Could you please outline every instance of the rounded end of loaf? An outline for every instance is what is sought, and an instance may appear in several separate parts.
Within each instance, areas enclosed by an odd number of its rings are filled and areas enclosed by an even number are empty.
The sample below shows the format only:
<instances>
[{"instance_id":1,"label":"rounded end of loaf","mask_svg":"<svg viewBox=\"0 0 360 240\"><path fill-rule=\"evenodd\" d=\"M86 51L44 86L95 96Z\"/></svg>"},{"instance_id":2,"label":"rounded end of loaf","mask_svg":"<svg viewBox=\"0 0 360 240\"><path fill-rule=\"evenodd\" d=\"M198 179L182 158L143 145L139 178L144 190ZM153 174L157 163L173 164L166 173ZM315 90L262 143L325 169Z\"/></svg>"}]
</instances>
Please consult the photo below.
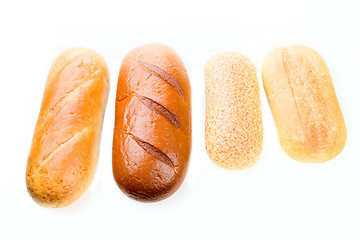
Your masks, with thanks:
<instances>
[{"instance_id":1,"label":"rounded end of loaf","mask_svg":"<svg viewBox=\"0 0 360 240\"><path fill-rule=\"evenodd\" d=\"M83 195L92 182L96 169L96 164L91 165L79 171L75 174L70 171L60 174L55 169L49 168L38 168L28 163L26 173L26 184L28 193L37 204L43 207L52 208L63 208L73 203ZM66 167L66 163L62 167Z\"/></svg>"},{"instance_id":2,"label":"rounded end of loaf","mask_svg":"<svg viewBox=\"0 0 360 240\"><path fill-rule=\"evenodd\" d=\"M127 183L123 181L119 181L115 177L115 182L122 192L130 198L137 201L145 203L149 203L158 202L166 199L170 197L178 190L182 183L173 184L173 185L165 187L160 189L156 187L157 186L149 183L145 188L143 188L138 185L131 183Z\"/></svg>"},{"instance_id":3,"label":"rounded end of loaf","mask_svg":"<svg viewBox=\"0 0 360 240\"><path fill-rule=\"evenodd\" d=\"M55 59L51 67L48 75L48 79L55 79L56 74L60 71L75 59L78 57L82 59L83 67L96 67L98 71L104 71L108 76L108 77L104 78L109 84L109 75L108 67L106 63L104 58L99 53L94 50L87 48L78 47L74 47L65 50L58 55Z\"/></svg>"},{"instance_id":4,"label":"rounded end of loaf","mask_svg":"<svg viewBox=\"0 0 360 240\"><path fill-rule=\"evenodd\" d=\"M186 174L187 167L182 174L178 175L171 170L163 172L155 171L141 171L141 169L137 169L138 171L138 175L134 172L130 173L119 164L122 164L116 156L115 152L115 158L113 158L113 176L116 183L120 190L131 199L141 202L146 203L156 202L164 200L170 197L179 189L182 184ZM146 159L143 161L149 162L151 161L151 157L150 159ZM166 170L163 167L162 171ZM142 164L137 165L141 166Z\"/></svg>"},{"instance_id":5,"label":"rounded end of loaf","mask_svg":"<svg viewBox=\"0 0 360 240\"><path fill-rule=\"evenodd\" d=\"M176 51L171 47L161 43L148 43L150 44L145 44L132 49L125 57L122 62L122 63L126 63L129 59L135 59L140 62L146 61L153 62L160 65L161 64L166 60L169 61L174 61L174 65L175 64L180 61L182 66L183 64L181 60L181 59Z\"/></svg>"},{"instance_id":6,"label":"rounded end of loaf","mask_svg":"<svg viewBox=\"0 0 360 240\"><path fill-rule=\"evenodd\" d=\"M35 178L40 178L45 176L32 176L28 173L26 177L26 182L28 193L37 204L43 207L52 208L62 208L67 206L71 204L77 200L86 190L90 184L92 178L86 182L79 182L79 184L72 184L66 185L62 179L57 182L50 181L41 181Z\"/></svg>"},{"instance_id":7,"label":"rounded end of loaf","mask_svg":"<svg viewBox=\"0 0 360 240\"><path fill-rule=\"evenodd\" d=\"M308 47L301 45L294 45L275 49L268 54L264 61L262 69L262 76L265 90L275 121L281 146L288 156L300 162L311 163L320 163L328 161L336 157L343 149L345 145L347 136L347 132L343 116L338 102L328 66L319 53Z\"/></svg>"},{"instance_id":8,"label":"rounded end of loaf","mask_svg":"<svg viewBox=\"0 0 360 240\"><path fill-rule=\"evenodd\" d=\"M260 91L255 68L251 61L245 56L236 52L223 52L215 55L209 59L205 66L206 109L205 140L207 152L212 160L219 166L226 169L244 170L253 166L259 158L262 150L263 133L260 98Z\"/></svg>"},{"instance_id":9,"label":"rounded end of loaf","mask_svg":"<svg viewBox=\"0 0 360 240\"><path fill-rule=\"evenodd\" d=\"M287 141L283 139L283 138L279 133L280 143L282 148L288 156L297 161L305 163L321 163L329 161L333 159L339 155L343 150L346 144L347 135L347 131L345 125L344 128L338 133L339 135L335 142L332 144L324 147L320 149L306 148L302 145L292 143Z\"/></svg>"},{"instance_id":10,"label":"rounded end of loaf","mask_svg":"<svg viewBox=\"0 0 360 240\"><path fill-rule=\"evenodd\" d=\"M183 96L186 102L189 104L191 103L191 88L189 82L188 74L184 64L181 58L177 52L171 47L161 43L151 43L139 46L131 50L124 58L121 65L119 75L119 79L123 77L121 72L125 72L132 68L134 62L143 63L148 63L157 66L166 66L168 65L167 69L163 69L172 75L177 81L182 91ZM123 89L118 85L117 91L117 95L121 97L124 93Z\"/></svg>"}]
</instances>

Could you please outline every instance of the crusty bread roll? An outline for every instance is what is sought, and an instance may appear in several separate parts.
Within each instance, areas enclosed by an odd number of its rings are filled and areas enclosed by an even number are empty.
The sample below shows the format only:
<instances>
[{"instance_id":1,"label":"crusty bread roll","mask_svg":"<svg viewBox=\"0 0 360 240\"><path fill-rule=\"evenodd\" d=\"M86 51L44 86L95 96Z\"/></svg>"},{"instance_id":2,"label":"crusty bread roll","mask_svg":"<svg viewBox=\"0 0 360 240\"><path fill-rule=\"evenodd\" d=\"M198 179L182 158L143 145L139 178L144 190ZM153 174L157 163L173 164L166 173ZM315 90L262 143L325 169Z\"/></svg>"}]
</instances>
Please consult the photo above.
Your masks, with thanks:
<instances>
[{"instance_id":1,"label":"crusty bread roll","mask_svg":"<svg viewBox=\"0 0 360 240\"><path fill-rule=\"evenodd\" d=\"M122 63L119 74L117 90L115 116L115 123L113 143L113 171L114 177L120 189L133 199L144 202L152 202L164 199L173 194L180 186L184 179L188 168L191 143L191 92L189 79L183 63L175 51L168 46L157 44L150 44L136 48L126 55Z\"/></svg>"},{"instance_id":2,"label":"crusty bread roll","mask_svg":"<svg viewBox=\"0 0 360 240\"><path fill-rule=\"evenodd\" d=\"M210 157L215 163L221 167L229 169L245 169L254 165L259 157L262 149L263 133L261 109L259 86L255 68L249 59L239 53L233 52L225 52L214 55L206 64L205 69L206 105L206 119L205 134L206 148Z\"/></svg>"},{"instance_id":3,"label":"crusty bread roll","mask_svg":"<svg viewBox=\"0 0 360 240\"><path fill-rule=\"evenodd\" d=\"M107 66L103 58L93 50L82 48L72 48L61 53L55 60L50 70L46 83L41 108L35 130L26 170L26 180L28 192L38 204L47 207L63 207L69 205L81 196L90 184L96 169L103 116L109 91L109 75Z\"/></svg>"},{"instance_id":4,"label":"crusty bread roll","mask_svg":"<svg viewBox=\"0 0 360 240\"><path fill-rule=\"evenodd\" d=\"M265 90L276 124L281 145L285 152L291 157L296 160L304 162L323 162L331 159L338 155L344 147L346 140L347 132L344 120L335 92L329 70L325 62L319 54L310 48L298 45L286 47L273 50L266 58L263 64L262 76Z\"/></svg>"}]
</instances>

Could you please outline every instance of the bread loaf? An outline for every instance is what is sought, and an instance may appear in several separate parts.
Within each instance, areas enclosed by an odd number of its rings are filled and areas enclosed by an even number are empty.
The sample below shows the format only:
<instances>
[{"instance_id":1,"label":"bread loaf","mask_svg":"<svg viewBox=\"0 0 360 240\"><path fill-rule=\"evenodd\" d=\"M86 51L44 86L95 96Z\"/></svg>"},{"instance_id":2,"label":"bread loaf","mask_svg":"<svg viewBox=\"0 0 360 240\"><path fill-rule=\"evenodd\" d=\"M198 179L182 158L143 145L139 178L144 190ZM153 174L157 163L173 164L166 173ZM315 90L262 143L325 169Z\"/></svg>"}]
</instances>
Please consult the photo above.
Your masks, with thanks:
<instances>
[{"instance_id":1,"label":"bread loaf","mask_svg":"<svg viewBox=\"0 0 360 240\"><path fill-rule=\"evenodd\" d=\"M156 44L150 44L136 48L127 54L121 65L118 82L116 100L114 137L113 142L113 172L116 182L122 191L132 198L144 202L152 202L164 199L173 194L180 186L184 179L188 168L191 143L191 93L189 79L185 68L180 58L174 50L164 45Z\"/></svg>"},{"instance_id":2,"label":"bread loaf","mask_svg":"<svg viewBox=\"0 0 360 240\"><path fill-rule=\"evenodd\" d=\"M27 163L26 176L27 189L34 200L39 204L46 207L63 207L69 205L81 196L90 184L95 172L99 150L99 144L103 117L109 90L109 75L107 66L103 58L93 50L82 48L72 48L60 54L55 60L50 70L46 83L40 112L36 125L31 148Z\"/></svg>"},{"instance_id":3,"label":"bread loaf","mask_svg":"<svg viewBox=\"0 0 360 240\"><path fill-rule=\"evenodd\" d=\"M325 62L319 54L310 48L298 45L286 47L273 50L266 58L263 64L262 76L265 90L275 121L281 145L285 152L291 157L299 161L306 162L323 162L331 159L338 155L344 147L346 140L347 132L343 116L338 102L329 70Z\"/></svg>"},{"instance_id":4,"label":"bread loaf","mask_svg":"<svg viewBox=\"0 0 360 240\"><path fill-rule=\"evenodd\" d=\"M254 165L259 157L262 149L263 133L262 121L259 86L255 68L249 59L239 53L233 52L225 52L214 55L205 65L206 110L205 136L206 148L210 157L215 163L221 167L229 169L245 169Z\"/></svg>"}]
</instances>

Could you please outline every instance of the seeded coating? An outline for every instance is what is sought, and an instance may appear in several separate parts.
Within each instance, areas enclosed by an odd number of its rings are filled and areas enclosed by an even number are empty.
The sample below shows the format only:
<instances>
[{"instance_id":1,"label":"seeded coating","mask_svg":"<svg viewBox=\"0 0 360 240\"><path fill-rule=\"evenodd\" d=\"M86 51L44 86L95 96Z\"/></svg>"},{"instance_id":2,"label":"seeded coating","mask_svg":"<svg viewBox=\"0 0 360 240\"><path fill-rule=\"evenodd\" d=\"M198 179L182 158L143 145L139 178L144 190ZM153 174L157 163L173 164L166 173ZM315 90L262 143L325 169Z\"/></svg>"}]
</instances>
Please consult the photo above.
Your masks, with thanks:
<instances>
[{"instance_id":1,"label":"seeded coating","mask_svg":"<svg viewBox=\"0 0 360 240\"><path fill-rule=\"evenodd\" d=\"M219 166L228 169L246 169L254 165L258 159L262 150L263 134L262 120L260 98L260 92L255 68L249 59L243 55L235 52L224 52L215 55L206 63L205 68L206 110L205 136L206 148L211 159Z\"/></svg>"}]
</instances>

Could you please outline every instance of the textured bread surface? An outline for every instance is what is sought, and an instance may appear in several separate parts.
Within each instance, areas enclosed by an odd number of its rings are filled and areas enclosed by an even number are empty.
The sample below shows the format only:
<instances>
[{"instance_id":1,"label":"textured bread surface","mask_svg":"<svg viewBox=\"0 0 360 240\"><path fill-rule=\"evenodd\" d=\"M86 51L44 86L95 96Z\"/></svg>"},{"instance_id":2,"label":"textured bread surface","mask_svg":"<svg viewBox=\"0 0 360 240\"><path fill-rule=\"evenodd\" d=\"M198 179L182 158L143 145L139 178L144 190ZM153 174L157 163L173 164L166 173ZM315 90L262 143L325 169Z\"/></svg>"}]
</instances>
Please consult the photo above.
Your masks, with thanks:
<instances>
[{"instance_id":1,"label":"textured bread surface","mask_svg":"<svg viewBox=\"0 0 360 240\"><path fill-rule=\"evenodd\" d=\"M173 194L180 186L184 179L188 168L191 143L191 92L189 80L185 67L177 53L169 47L159 44L150 44L133 49L124 59L121 66L118 80L115 115L115 123L113 143L113 174L116 182L122 191L132 198L144 202L152 202L164 199Z\"/></svg>"},{"instance_id":2,"label":"textured bread surface","mask_svg":"<svg viewBox=\"0 0 360 240\"><path fill-rule=\"evenodd\" d=\"M28 191L34 200L40 205L47 207L63 207L69 205L81 196L90 184L95 172L99 150L99 144L103 117L109 90L109 75L107 66L103 58L93 50L82 48L71 48L60 54L55 60L48 74L41 107L35 129L31 148L27 163L26 176L26 182Z\"/></svg>"},{"instance_id":3,"label":"textured bread surface","mask_svg":"<svg viewBox=\"0 0 360 240\"><path fill-rule=\"evenodd\" d=\"M241 54L234 52L222 52L209 59L205 66L206 110L205 136L206 148L211 159L219 166L228 169L245 169L254 165L258 159L262 150L263 132L259 86L255 68L249 59Z\"/></svg>"},{"instance_id":4,"label":"textured bread surface","mask_svg":"<svg viewBox=\"0 0 360 240\"><path fill-rule=\"evenodd\" d=\"M338 155L344 147L346 140L347 132L343 116L338 102L329 70L325 62L319 54L313 50L307 47L299 45L274 49L266 58L263 64L262 74L265 91L274 117L281 145L285 152L291 157L296 160L304 162L323 162L331 159Z\"/></svg>"}]
</instances>

